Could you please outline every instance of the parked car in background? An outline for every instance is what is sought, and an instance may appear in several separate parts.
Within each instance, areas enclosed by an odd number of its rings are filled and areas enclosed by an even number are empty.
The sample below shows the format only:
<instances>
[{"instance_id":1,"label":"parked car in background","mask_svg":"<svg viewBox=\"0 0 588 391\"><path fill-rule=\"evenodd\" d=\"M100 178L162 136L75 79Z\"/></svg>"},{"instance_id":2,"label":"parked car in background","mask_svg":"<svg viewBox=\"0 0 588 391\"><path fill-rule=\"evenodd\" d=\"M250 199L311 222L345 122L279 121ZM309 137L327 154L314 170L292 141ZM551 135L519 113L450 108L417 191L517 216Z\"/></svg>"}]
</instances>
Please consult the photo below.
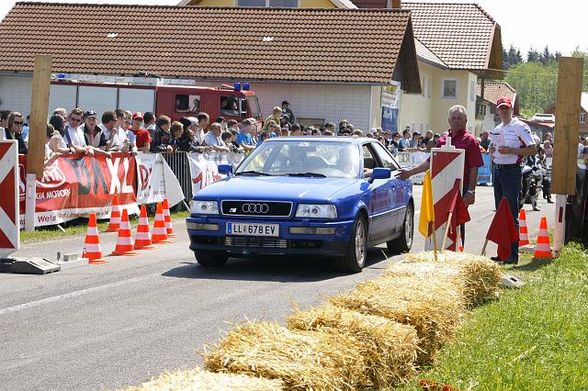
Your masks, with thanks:
<instances>
[{"instance_id":1,"label":"parked car in background","mask_svg":"<svg viewBox=\"0 0 588 391\"><path fill-rule=\"evenodd\" d=\"M197 192L192 201L191 216L187 218L187 227L190 239L190 246L199 264L206 266L219 266L224 264L230 256L265 254L286 254L309 255L335 258L338 269L350 272L359 272L365 265L367 248L386 242L389 250L396 253L407 252L412 247L414 226L414 206L411 181L396 179L395 172L401 168L387 149L374 139L337 137L290 137L265 140L232 172L231 166L218 166L229 176Z\"/></svg>"}]
</instances>

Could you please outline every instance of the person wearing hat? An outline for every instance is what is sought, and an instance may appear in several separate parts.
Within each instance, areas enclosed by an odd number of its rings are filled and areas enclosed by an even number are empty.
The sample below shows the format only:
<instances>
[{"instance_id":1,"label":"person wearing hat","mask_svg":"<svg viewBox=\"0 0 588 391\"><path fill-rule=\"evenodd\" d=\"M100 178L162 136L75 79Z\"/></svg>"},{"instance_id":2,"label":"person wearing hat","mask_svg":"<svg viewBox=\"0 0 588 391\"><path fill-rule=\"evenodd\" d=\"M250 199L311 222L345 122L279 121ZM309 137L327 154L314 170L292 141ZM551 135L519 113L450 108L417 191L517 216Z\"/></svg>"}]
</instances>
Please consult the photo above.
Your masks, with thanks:
<instances>
[{"instance_id":1,"label":"person wearing hat","mask_svg":"<svg viewBox=\"0 0 588 391\"><path fill-rule=\"evenodd\" d=\"M517 230L519 226L518 216L519 208L519 199L521 187L521 164L524 156L531 156L537 154L537 148L528 125L513 116L511 99L507 97L502 97L497 100L496 106L501 122L490 134L490 142L489 150L493 164L493 184L495 205L497 209L501 200L505 196L510 208ZM495 256L492 260L513 264L518 263L518 242L512 245L510 258L504 261Z\"/></svg>"},{"instance_id":2,"label":"person wearing hat","mask_svg":"<svg viewBox=\"0 0 588 391\"><path fill-rule=\"evenodd\" d=\"M290 103L286 100L285 100L281 102L282 115L281 120L282 120L281 124L282 126L286 124L289 127L295 123L296 122L296 118L292 111L289 107Z\"/></svg>"},{"instance_id":3,"label":"person wearing hat","mask_svg":"<svg viewBox=\"0 0 588 391\"><path fill-rule=\"evenodd\" d=\"M143 116L141 112L136 112L132 114L132 121L130 130L135 136L135 144L138 151L145 152L149 152L151 147L151 137L149 131L141 126L143 121Z\"/></svg>"},{"instance_id":4,"label":"person wearing hat","mask_svg":"<svg viewBox=\"0 0 588 391\"><path fill-rule=\"evenodd\" d=\"M95 148L105 148L107 140L101 129L97 124L97 113L93 110L86 110L83 115L84 122L82 125L82 129L86 143L86 144Z\"/></svg>"}]
</instances>

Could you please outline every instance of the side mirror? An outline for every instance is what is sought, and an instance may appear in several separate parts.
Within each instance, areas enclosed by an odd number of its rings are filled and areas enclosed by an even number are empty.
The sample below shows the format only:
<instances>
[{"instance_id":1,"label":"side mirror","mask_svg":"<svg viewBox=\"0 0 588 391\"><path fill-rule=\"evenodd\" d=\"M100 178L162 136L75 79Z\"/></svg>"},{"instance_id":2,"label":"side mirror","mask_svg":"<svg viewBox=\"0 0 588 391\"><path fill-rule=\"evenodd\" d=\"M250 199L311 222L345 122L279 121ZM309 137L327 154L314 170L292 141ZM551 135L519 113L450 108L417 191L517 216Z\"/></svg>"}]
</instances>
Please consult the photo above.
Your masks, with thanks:
<instances>
[{"instance_id":1,"label":"side mirror","mask_svg":"<svg viewBox=\"0 0 588 391\"><path fill-rule=\"evenodd\" d=\"M372 174L369 180L371 182L370 183L377 179L389 179L391 176L391 169L389 168L378 167L373 169Z\"/></svg>"},{"instance_id":2,"label":"side mirror","mask_svg":"<svg viewBox=\"0 0 588 391\"><path fill-rule=\"evenodd\" d=\"M219 174L227 175L228 176L232 175L233 171L233 169L232 165L228 164L221 164L219 165L218 166L218 170Z\"/></svg>"}]
</instances>

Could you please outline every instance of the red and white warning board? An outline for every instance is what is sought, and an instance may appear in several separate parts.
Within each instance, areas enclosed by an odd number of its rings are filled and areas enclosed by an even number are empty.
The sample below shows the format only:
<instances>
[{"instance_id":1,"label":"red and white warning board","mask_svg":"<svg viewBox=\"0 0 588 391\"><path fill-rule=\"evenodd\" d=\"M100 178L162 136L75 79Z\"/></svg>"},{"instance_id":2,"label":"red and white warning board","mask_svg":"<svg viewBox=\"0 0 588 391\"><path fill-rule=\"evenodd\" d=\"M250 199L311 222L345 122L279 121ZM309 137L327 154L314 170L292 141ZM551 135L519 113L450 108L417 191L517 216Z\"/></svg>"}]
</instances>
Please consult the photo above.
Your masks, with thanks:
<instances>
[{"instance_id":1,"label":"red and white warning board","mask_svg":"<svg viewBox=\"0 0 588 391\"><path fill-rule=\"evenodd\" d=\"M18 156L18 146L16 140L0 141L0 256L5 256L20 248L19 205Z\"/></svg>"},{"instance_id":2,"label":"red and white warning board","mask_svg":"<svg viewBox=\"0 0 588 391\"><path fill-rule=\"evenodd\" d=\"M448 215L452 199L451 192L455 185L456 179L463 185L463 178L465 159L465 149L458 149L451 145L451 138L447 137L447 144L439 148L432 148L431 153L430 165L432 181L432 188L435 218L435 232L438 250L443 250L441 248L446 230ZM431 234L425 241L425 250L433 250L434 246L433 238ZM446 242L446 249L453 248L454 243L449 237Z\"/></svg>"}]
</instances>

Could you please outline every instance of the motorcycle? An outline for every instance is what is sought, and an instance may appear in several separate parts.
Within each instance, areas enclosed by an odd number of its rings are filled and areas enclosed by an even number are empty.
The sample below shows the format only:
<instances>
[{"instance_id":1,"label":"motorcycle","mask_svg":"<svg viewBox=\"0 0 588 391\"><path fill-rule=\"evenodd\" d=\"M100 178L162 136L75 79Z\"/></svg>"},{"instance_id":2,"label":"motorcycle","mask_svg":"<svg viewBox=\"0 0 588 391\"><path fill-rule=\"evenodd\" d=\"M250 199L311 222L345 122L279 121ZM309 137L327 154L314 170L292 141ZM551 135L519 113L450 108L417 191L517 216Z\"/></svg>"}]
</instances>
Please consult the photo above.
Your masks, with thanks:
<instances>
[{"instance_id":1,"label":"motorcycle","mask_svg":"<svg viewBox=\"0 0 588 391\"><path fill-rule=\"evenodd\" d=\"M519 207L522 208L524 204L532 204L533 210L537 211L540 210L537 205L537 200L538 196L542 191L544 180L544 178L546 171L534 156L531 156L526 159L525 164L522 170L522 182L519 200Z\"/></svg>"}]
</instances>

